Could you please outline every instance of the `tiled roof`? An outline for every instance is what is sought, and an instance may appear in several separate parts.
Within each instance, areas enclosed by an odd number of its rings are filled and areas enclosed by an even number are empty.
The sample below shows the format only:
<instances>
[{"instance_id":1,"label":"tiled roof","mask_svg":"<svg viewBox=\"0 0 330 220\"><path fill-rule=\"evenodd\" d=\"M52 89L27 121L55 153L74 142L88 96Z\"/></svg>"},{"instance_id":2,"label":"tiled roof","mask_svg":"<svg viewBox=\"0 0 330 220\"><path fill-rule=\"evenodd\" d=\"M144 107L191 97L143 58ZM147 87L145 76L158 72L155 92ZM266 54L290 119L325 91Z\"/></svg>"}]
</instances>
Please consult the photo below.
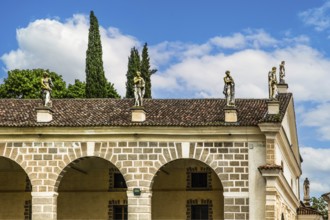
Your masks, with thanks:
<instances>
[{"instance_id":1,"label":"tiled roof","mask_svg":"<svg viewBox=\"0 0 330 220\"><path fill-rule=\"evenodd\" d=\"M301 206L301 208L300 206L297 210L297 214L300 215L323 215L315 209L314 208Z\"/></svg>"},{"instance_id":2,"label":"tiled roof","mask_svg":"<svg viewBox=\"0 0 330 220\"><path fill-rule=\"evenodd\" d=\"M279 170L283 170L282 166L274 164L268 164L260 166L257 168L260 170L277 170L275 169Z\"/></svg>"},{"instance_id":3,"label":"tiled roof","mask_svg":"<svg viewBox=\"0 0 330 220\"><path fill-rule=\"evenodd\" d=\"M292 95L292 94L279 94L280 108L280 114L271 116L267 115L267 99L236 99L236 105L238 113L238 122L229 124L224 122L224 115L225 99L144 99L144 107L146 111L146 121L139 123L135 123L131 122L131 108L134 103L134 99L53 99L53 120L48 123L38 123L36 120L36 108L42 105L42 100L12 99L0 99L0 127L22 127L51 126L55 127L62 126L74 127L91 126L185 126L224 126L228 125L241 126L255 126L261 122L277 122L281 121Z\"/></svg>"}]
</instances>

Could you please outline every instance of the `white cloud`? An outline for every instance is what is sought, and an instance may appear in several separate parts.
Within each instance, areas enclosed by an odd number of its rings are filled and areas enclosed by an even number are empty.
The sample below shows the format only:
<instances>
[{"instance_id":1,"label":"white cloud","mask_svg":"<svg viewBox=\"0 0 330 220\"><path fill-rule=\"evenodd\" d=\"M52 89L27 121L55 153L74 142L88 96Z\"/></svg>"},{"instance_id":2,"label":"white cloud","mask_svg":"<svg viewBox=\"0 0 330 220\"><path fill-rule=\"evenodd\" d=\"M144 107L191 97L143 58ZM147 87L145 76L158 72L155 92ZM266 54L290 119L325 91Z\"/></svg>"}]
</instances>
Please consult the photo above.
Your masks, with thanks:
<instances>
[{"instance_id":1,"label":"white cloud","mask_svg":"<svg viewBox=\"0 0 330 220\"><path fill-rule=\"evenodd\" d=\"M309 9L299 14L300 18L308 25L314 26L316 31L323 31L329 28L330 26L330 2L328 1L326 1L321 7L317 8Z\"/></svg>"},{"instance_id":2,"label":"white cloud","mask_svg":"<svg viewBox=\"0 0 330 220\"><path fill-rule=\"evenodd\" d=\"M243 48L246 46L246 40L243 34L239 33L236 33L231 36L225 37L218 36L211 39L210 38L210 43L211 43L217 46L224 48L238 49Z\"/></svg>"},{"instance_id":3,"label":"white cloud","mask_svg":"<svg viewBox=\"0 0 330 220\"><path fill-rule=\"evenodd\" d=\"M231 36L227 36L223 37L219 36L210 39L209 43L222 48L235 49L253 48L258 49L262 47L270 47L268 46L275 47L278 42L278 41L263 30L261 29L255 30L250 29L246 30L244 34L240 33L236 33Z\"/></svg>"},{"instance_id":4,"label":"white cloud","mask_svg":"<svg viewBox=\"0 0 330 220\"><path fill-rule=\"evenodd\" d=\"M17 39L19 48L6 54L1 57L8 70L15 69L25 69L42 68L49 69L62 75L65 81L69 83L73 83L75 79L85 80L85 61L88 39L89 22L87 17L83 15L75 15L63 23L54 19L42 19L32 22L25 28L21 28L17 30ZM127 61L131 47L140 45L134 37L121 34L118 29L112 28L105 29L100 26L101 39L103 47L103 58L106 77L112 82L120 93L124 95L125 87L125 77L127 69Z\"/></svg>"},{"instance_id":5,"label":"white cloud","mask_svg":"<svg viewBox=\"0 0 330 220\"><path fill-rule=\"evenodd\" d=\"M329 115L330 107L330 103L321 103L303 112L304 116L302 120L302 125L312 127L316 127L318 132L318 133L323 140L330 140L330 135L329 137L330 129L330 113Z\"/></svg>"},{"instance_id":6,"label":"white cloud","mask_svg":"<svg viewBox=\"0 0 330 220\"><path fill-rule=\"evenodd\" d=\"M330 153L330 149L315 148L309 147L301 147L300 150L303 159L302 168L303 172L301 180L301 187L306 176L310 181L310 188L311 196L319 197L325 193L330 192L330 160L327 158Z\"/></svg>"}]
</instances>

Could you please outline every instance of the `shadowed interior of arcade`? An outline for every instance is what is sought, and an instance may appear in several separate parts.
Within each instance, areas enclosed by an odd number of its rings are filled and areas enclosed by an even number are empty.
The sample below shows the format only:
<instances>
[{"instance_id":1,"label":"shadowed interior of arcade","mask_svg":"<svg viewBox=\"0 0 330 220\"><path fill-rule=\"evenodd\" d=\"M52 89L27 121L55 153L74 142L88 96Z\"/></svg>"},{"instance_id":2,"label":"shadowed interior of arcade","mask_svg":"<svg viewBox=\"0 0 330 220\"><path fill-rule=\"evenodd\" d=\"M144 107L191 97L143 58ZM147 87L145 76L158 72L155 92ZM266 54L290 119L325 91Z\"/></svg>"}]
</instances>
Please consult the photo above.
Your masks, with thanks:
<instances>
[{"instance_id":1,"label":"shadowed interior of arcade","mask_svg":"<svg viewBox=\"0 0 330 220\"><path fill-rule=\"evenodd\" d=\"M20 165L13 161L4 157L0 157L0 215L0 219L31 219L31 191L32 189L30 180L25 172Z\"/></svg>"},{"instance_id":2,"label":"shadowed interior of arcade","mask_svg":"<svg viewBox=\"0 0 330 220\"><path fill-rule=\"evenodd\" d=\"M58 190L58 198L57 211L58 219L127 219L127 197L126 193L127 187L123 176L117 168L110 162L98 157L85 157L74 161L66 167L63 173L63 177L60 182Z\"/></svg>"},{"instance_id":3,"label":"shadowed interior of arcade","mask_svg":"<svg viewBox=\"0 0 330 220\"><path fill-rule=\"evenodd\" d=\"M212 219L224 219L224 206L223 187L221 181L211 167L199 161L191 159L178 159L167 164L161 167L154 178L152 189L152 219Z\"/></svg>"}]
</instances>

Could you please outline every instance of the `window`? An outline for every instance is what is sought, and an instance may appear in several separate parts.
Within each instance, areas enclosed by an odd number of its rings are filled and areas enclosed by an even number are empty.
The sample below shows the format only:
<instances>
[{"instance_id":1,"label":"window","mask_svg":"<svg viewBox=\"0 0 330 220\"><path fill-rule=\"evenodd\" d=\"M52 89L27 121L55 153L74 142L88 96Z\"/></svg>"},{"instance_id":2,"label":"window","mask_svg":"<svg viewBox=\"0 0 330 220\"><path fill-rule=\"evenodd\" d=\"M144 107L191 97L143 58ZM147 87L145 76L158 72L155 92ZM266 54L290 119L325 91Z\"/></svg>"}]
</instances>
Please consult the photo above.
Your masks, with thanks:
<instances>
[{"instance_id":1,"label":"window","mask_svg":"<svg viewBox=\"0 0 330 220\"><path fill-rule=\"evenodd\" d=\"M207 173L191 173L191 187L194 188L207 188L208 184L207 183Z\"/></svg>"},{"instance_id":2,"label":"window","mask_svg":"<svg viewBox=\"0 0 330 220\"><path fill-rule=\"evenodd\" d=\"M202 190L211 190L212 188L212 176L211 169L207 167L188 167L187 170L187 190L193 190L191 191Z\"/></svg>"},{"instance_id":3,"label":"window","mask_svg":"<svg viewBox=\"0 0 330 220\"><path fill-rule=\"evenodd\" d=\"M125 205L115 205L117 206L113 206L113 219L116 220L126 220L128 219L127 215L128 217L127 206Z\"/></svg>"},{"instance_id":4,"label":"window","mask_svg":"<svg viewBox=\"0 0 330 220\"><path fill-rule=\"evenodd\" d=\"M114 173L114 188L127 188L126 182L122 174L120 173Z\"/></svg>"},{"instance_id":5,"label":"window","mask_svg":"<svg viewBox=\"0 0 330 220\"><path fill-rule=\"evenodd\" d=\"M213 220L213 210L212 200L210 199L204 198L206 199L191 199L187 200L186 207L187 208L186 212L187 216L186 219L189 220Z\"/></svg>"},{"instance_id":6,"label":"window","mask_svg":"<svg viewBox=\"0 0 330 220\"><path fill-rule=\"evenodd\" d=\"M194 220L207 220L209 219L209 215L208 211L209 209L208 205L192 205L191 208L191 219Z\"/></svg>"},{"instance_id":7,"label":"window","mask_svg":"<svg viewBox=\"0 0 330 220\"><path fill-rule=\"evenodd\" d=\"M109 171L109 186L108 191L126 191L127 187L126 182L123 176L117 168L110 168Z\"/></svg>"}]
</instances>

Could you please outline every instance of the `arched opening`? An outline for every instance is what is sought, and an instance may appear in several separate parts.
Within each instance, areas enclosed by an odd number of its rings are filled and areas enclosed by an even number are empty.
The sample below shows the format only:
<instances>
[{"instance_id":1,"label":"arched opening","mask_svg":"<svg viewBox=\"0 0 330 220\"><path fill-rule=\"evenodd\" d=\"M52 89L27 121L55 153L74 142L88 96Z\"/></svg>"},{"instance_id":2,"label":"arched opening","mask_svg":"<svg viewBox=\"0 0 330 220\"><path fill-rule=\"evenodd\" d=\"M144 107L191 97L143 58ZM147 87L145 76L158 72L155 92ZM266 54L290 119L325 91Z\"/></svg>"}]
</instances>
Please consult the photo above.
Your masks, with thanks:
<instances>
[{"instance_id":1,"label":"arched opening","mask_svg":"<svg viewBox=\"0 0 330 220\"><path fill-rule=\"evenodd\" d=\"M224 206L223 187L220 180L211 167L199 161L191 159L178 159L165 165L159 169L154 178L152 189L152 219L192 219L196 220L207 219L224 219Z\"/></svg>"},{"instance_id":2,"label":"arched opening","mask_svg":"<svg viewBox=\"0 0 330 220\"><path fill-rule=\"evenodd\" d=\"M0 219L23 219L27 220L31 219L31 199L32 201L31 192L32 189L30 180L26 173L19 164L12 160L4 157L0 157L0 215Z\"/></svg>"},{"instance_id":3,"label":"arched opening","mask_svg":"<svg viewBox=\"0 0 330 220\"><path fill-rule=\"evenodd\" d=\"M59 184L58 192L57 213L58 219L127 219L127 186L123 176L117 168L110 162L104 159L96 157L84 157L86 158L81 158L69 164L64 170L64 174Z\"/></svg>"}]
</instances>

